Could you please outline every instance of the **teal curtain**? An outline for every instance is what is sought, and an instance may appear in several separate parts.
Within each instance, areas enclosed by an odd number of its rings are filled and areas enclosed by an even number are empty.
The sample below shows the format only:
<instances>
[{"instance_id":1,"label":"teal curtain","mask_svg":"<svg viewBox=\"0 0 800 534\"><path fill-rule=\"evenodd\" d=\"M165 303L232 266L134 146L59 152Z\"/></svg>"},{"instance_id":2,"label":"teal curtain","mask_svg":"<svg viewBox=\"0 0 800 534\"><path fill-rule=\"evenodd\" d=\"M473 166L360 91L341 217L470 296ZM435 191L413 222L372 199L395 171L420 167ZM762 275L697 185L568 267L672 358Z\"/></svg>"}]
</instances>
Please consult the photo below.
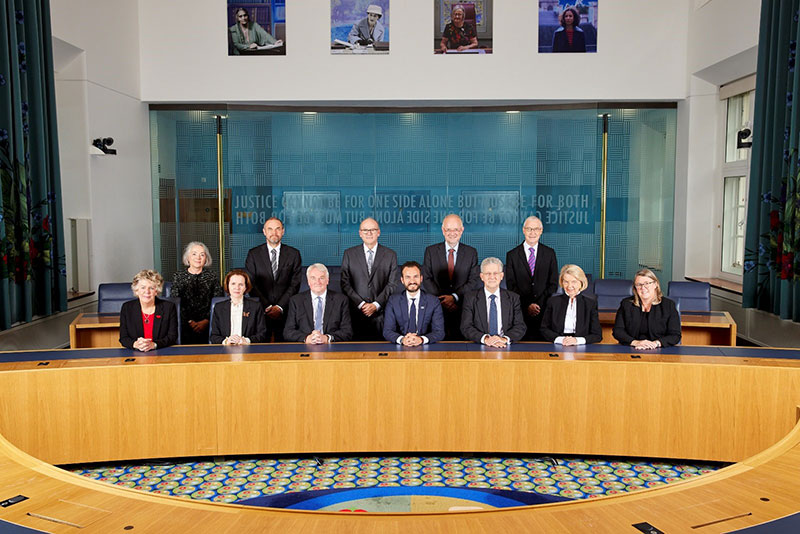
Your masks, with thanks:
<instances>
[{"instance_id":1,"label":"teal curtain","mask_svg":"<svg viewBox=\"0 0 800 534\"><path fill-rule=\"evenodd\" d=\"M795 68L800 14L800 0L766 1L762 1L758 57L755 112L746 237L746 251L743 280L743 307L761 309L794 321L800 321L800 194L800 68Z\"/></svg>"},{"instance_id":2,"label":"teal curtain","mask_svg":"<svg viewBox=\"0 0 800 534\"><path fill-rule=\"evenodd\" d=\"M61 208L52 46L48 0L4 0L0 8L0 132L0 329L7 329L14 323L66 310L66 278Z\"/></svg>"}]
</instances>

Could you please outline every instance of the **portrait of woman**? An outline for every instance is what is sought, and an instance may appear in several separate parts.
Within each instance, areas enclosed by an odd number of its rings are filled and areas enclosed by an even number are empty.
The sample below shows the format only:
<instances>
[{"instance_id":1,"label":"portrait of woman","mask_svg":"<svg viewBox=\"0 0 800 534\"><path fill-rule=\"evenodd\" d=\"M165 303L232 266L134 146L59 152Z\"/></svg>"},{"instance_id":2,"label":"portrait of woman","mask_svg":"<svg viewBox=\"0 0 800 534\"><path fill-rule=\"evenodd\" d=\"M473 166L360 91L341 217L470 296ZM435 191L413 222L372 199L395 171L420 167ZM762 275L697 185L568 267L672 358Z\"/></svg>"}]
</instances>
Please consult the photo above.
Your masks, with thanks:
<instances>
[{"instance_id":1,"label":"portrait of woman","mask_svg":"<svg viewBox=\"0 0 800 534\"><path fill-rule=\"evenodd\" d=\"M449 50L454 50L461 51L478 48L478 42L476 29L472 23L465 21L465 9L460 5L455 5L451 11L451 22L447 23L442 34L442 38L440 44L440 50L443 54Z\"/></svg>"},{"instance_id":2,"label":"portrait of woman","mask_svg":"<svg viewBox=\"0 0 800 534\"><path fill-rule=\"evenodd\" d=\"M353 25L348 36L348 42L352 44L360 44L364 45L385 40L384 39L385 28L380 21L383 15L383 11L381 7L374 4L370 4L367 9L365 17Z\"/></svg>"},{"instance_id":3,"label":"portrait of woman","mask_svg":"<svg viewBox=\"0 0 800 534\"><path fill-rule=\"evenodd\" d=\"M120 343L125 347L144 352L173 345L177 342L178 334L177 314L175 305L171 302L157 297L161 292L163 287L163 279L159 273L153 270L142 270L135 275L131 285L134 295L138 298L125 302L122 306L120 313Z\"/></svg>"},{"instance_id":4,"label":"portrait of woman","mask_svg":"<svg viewBox=\"0 0 800 534\"><path fill-rule=\"evenodd\" d=\"M581 345L600 342L602 338L602 330L599 320L597 302L594 298L587 296L582 293L588 286L588 280L583 270L577 265L568 264L562 267L559 278L559 284L565 293L552 296L547 302L543 315L540 331L546 341L567 346Z\"/></svg>"},{"instance_id":5,"label":"portrait of woman","mask_svg":"<svg viewBox=\"0 0 800 534\"><path fill-rule=\"evenodd\" d=\"M613 337L623 344L646 350L675 345L681 341L681 320L676 306L673 301L663 296L658 279L654 273L648 269L641 269L636 273L633 284L634 295L623 300L616 314Z\"/></svg>"},{"instance_id":6,"label":"portrait of woman","mask_svg":"<svg viewBox=\"0 0 800 534\"><path fill-rule=\"evenodd\" d=\"M232 50L233 55L239 55L244 51L257 49L259 46L274 45L280 45L283 41L278 41L256 22L251 20L248 10L240 6L236 11L236 23L229 28Z\"/></svg>"},{"instance_id":7,"label":"portrait of woman","mask_svg":"<svg viewBox=\"0 0 800 534\"><path fill-rule=\"evenodd\" d=\"M211 343L227 345L248 345L252 343L259 343L267 341L267 331L264 311L258 300L244 297L253 288L248 273L241 269L233 269L225 277L224 285L229 298L216 304L213 316L210 339Z\"/></svg>"},{"instance_id":8,"label":"portrait of woman","mask_svg":"<svg viewBox=\"0 0 800 534\"><path fill-rule=\"evenodd\" d=\"M208 248L202 242L192 241L185 247L183 255L183 264L188 268L176 272L174 275L171 295L181 299L181 338L182 344L208 344L208 330L211 299L216 296L222 296L223 292L216 274L208 269L212 262Z\"/></svg>"},{"instance_id":9,"label":"portrait of woman","mask_svg":"<svg viewBox=\"0 0 800 534\"><path fill-rule=\"evenodd\" d=\"M553 39L552 52L571 52L586 53L586 42L583 30L579 27L581 18L579 12L573 7L568 7L560 13L559 20L561 27L556 30L553 35Z\"/></svg>"}]
</instances>

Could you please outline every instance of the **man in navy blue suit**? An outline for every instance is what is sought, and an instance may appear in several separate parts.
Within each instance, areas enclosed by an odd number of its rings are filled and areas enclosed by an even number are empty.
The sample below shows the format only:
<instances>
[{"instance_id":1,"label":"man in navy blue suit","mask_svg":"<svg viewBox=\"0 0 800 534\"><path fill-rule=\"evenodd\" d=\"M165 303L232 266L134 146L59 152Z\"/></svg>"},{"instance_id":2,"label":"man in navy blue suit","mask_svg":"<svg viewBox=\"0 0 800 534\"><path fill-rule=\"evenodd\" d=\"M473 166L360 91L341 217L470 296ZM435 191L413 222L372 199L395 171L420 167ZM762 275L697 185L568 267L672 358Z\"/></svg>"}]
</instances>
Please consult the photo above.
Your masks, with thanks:
<instances>
[{"instance_id":1,"label":"man in navy blue suit","mask_svg":"<svg viewBox=\"0 0 800 534\"><path fill-rule=\"evenodd\" d=\"M435 296L420 290L422 281L421 266L416 262L411 261L404 263L401 269L401 281L406 289L403 293L391 296L387 303L383 328L383 336L388 342L409 346L416 346L441 341L444 337L444 321L442 309L439 299Z\"/></svg>"}]
</instances>

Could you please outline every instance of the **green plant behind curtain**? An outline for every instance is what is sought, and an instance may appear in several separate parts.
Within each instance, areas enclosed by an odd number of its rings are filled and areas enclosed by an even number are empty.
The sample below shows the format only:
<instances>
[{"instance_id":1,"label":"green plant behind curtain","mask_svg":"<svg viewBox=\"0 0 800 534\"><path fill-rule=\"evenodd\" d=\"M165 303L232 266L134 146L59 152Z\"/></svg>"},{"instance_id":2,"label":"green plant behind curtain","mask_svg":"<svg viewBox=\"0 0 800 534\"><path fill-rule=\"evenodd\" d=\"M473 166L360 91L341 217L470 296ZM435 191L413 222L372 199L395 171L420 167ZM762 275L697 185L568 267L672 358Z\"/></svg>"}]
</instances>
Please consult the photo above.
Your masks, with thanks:
<instances>
[{"instance_id":1,"label":"green plant behind curtain","mask_svg":"<svg viewBox=\"0 0 800 534\"><path fill-rule=\"evenodd\" d=\"M50 22L48 0L4 0L0 11L0 130L0 329L7 329L17 321L30 321L34 315L47 315L66 309L66 278L60 197L60 177L58 164L56 119Z\"/></svg>"}]
</instances>

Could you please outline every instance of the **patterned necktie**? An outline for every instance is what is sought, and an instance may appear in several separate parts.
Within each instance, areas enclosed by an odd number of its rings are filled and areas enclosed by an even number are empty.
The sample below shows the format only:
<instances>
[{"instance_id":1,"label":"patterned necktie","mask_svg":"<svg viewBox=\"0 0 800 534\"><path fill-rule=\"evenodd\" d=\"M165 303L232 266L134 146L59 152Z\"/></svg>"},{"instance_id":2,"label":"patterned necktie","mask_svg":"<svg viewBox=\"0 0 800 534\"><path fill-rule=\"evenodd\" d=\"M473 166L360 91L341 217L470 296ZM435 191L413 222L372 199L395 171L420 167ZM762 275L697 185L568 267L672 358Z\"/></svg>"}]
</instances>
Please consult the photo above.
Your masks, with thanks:
<instances>
[{"instance_id":1,"label":"patterned necktie","mask_svg":"<svg viewBox=\"0 0 800 534\"><path fill-rule=\"evenodd\" d=\"M489 335L498 335L498 313L496 299L496 295L490 295L489 320Z\"/></svg>"},{"instance_id":2,"label":"patterned necktie","mask_svg":"<svg viewBox=\"0 0 800 534\"><path fill-rule=\"evenodd\" d=\"M530 249L530 254L528 259L528 263L531 275L533 276L535 268L536 260L535 254L535 250L532 246Z\"/></svg>"},{"instance_id":3,"label":"patterned necktie","mask_svg":"<svg viewBox=\"0 0 800 534\"><path fill-rule=\"evenodd\" d=\"M417 315L415 302L415 298L411 298L411 305L409 311L409 319L408 324L407 333L417 333L417 319L416 315Z\"/></svg>"},{"instance_id":4,"label":"patterned necktie","mask_svg":"<svg viewBox=\"0 0 800 534\"><path fill-rule=\"evenodd\" d=\"M323 313L322 298L323 297L319 296L315 298L317 300L315 317L314 322L314 329L319 332L322 332L323 320Z\"/></svg>"},{"instance_id":5,"label":"patterned necktie","mask_svg":"<svg viewBox=\"0 0 800 534\"><path fill-rule=\"evenodd\" d=\"M454 256L454 249L450 247L448 255L448 275L450 280L452 281L454 272L454 265L455 261Z\"/></svg>"},{"instance_id":6,"label":"patterned necktie","mask_svg":"<svg viewBox=\"0 0 800 534\"><path fill-rule=\"evenodd\" d=\"M368 274L372 275L371 274L373 265L373 259L374 251L370 249L369 251L368 249L368 256L367 260Z\"/></svg>"},{"instance_id":7,"label":"patterned necktie","mask_svg":"<svg viewBox=\"0 0 800 534\"><path fill-rule=\"evenodd\" d=\"M271 249L271 268L273 276L274 278L276 274L278 269L278 264L277 253L276 249Z\"/></svg>"}]
</instances>

